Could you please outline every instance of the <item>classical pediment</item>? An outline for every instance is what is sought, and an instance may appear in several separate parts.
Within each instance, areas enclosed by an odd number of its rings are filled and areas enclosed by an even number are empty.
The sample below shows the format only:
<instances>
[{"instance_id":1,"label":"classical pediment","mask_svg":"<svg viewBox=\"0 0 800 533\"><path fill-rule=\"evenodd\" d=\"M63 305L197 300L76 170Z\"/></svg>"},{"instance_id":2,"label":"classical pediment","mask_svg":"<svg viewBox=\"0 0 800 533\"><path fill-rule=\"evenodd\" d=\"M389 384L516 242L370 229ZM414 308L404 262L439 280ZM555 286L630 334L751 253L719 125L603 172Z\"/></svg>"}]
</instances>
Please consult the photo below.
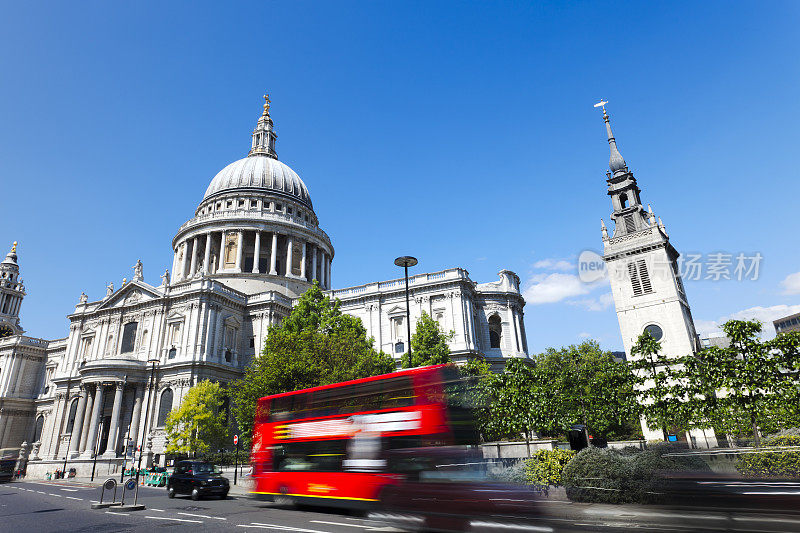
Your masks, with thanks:
<instances>
[{"instance_id":1,"label":"classical pediment","mask_svg":"<svg viewBox=\"0 0 800 533\"><path fill-rule=\"evenodd\" d=\"M98 309L103 309L115 307L123 307L135 305L140 303L159 298L162 296L157 289L143 282L136 281L132 281L121 288L111 295L106 301L102 303Z\"/></svg>"},{"instance_id":2,"label":"classical pediment","mask_svg":"<svg viewBox=\"0 0 800 533\"><path fill-rule=\"evenodd\" d=\"M405 315L406 313L406 308L403 306L398 306L396 305L392 307L385 313L389 316L397 315L401 315L399 314Z\"/></svg>"}]
</instances>

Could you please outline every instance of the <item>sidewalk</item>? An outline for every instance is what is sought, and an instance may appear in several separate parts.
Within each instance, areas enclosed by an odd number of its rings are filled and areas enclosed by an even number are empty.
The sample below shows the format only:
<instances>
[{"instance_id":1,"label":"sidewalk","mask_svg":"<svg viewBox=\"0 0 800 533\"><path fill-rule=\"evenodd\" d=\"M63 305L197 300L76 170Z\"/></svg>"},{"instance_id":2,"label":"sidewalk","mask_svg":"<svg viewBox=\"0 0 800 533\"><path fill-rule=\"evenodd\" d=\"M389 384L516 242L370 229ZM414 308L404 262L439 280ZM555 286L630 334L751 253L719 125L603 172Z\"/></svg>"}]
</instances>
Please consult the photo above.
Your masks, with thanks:
<instances>
[{"instance_id":1,"label":"sidewalk","mask_svg":"<svg viewBox=\"0 0 800 533\"><path fill-rule=\"evenodd\" d=\"M103 477L95 476L93 482L90 477L78 477L54 480L34 479L20 479L16 481L68 487L71 486L79 486L85 488L96 487L100 487L106 479L113 478L119 485L120 481L120 475ZM230 483L230 495L243 496L248 495L252 485L251 479L247 477L238 477L236 486L233 483L233 475L226 475ZM144 478L140 476L140 486L149 488L165 490L165 487L155 487L143 485Z\"/></svg>"}]
</instances>

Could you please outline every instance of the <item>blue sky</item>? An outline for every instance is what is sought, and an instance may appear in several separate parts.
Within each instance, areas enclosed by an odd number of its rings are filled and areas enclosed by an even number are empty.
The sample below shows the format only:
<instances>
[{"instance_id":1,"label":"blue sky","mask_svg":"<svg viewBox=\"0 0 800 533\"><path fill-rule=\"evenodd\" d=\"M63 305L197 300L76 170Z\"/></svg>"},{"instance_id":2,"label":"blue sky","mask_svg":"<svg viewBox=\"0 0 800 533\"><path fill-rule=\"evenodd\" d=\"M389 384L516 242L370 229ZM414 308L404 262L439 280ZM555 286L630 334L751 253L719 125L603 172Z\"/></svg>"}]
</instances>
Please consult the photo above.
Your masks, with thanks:
<instances>
[{"instance_id":1,"label":"blue sky","mask_svg":"<svg viewBox=\"0 0 800 533\"><path fill-rule=\"evenodd\" d=\"M583 249L601 250L599 219L611 213L605 185L608 151L601 115L591 104L605 97L621 151L639 181L643 198L663 220L677 249L682 252L763 254L758 281L686 281L694 316L702 332L729 316L769 318L800 309L800 268L796 234L800 98L800 4L793 2L482 3L478 2L296 2L8 3L0 24L0 177L4 197L0 213L0 246L19 240L19 258L28 293L22 308L22 323L29 335L53 339L67 335L67 319L82 290L97 300L108 282L129 278L139 257L152 284L171 262L170 241L180 224L191 217L211 178L228 163L246 154L265 90L272 95L278 155L306 181L322 226L334 242L333 280L336 288L398 276L393 257L409 253L421 259L417 272L463 266L477 282L493 281L502 267L518 272L527 291L526 325L532 353L592 337L611 350L623 346L607 285L576 285L574 261Z\"/></svg>"}]
</instances>

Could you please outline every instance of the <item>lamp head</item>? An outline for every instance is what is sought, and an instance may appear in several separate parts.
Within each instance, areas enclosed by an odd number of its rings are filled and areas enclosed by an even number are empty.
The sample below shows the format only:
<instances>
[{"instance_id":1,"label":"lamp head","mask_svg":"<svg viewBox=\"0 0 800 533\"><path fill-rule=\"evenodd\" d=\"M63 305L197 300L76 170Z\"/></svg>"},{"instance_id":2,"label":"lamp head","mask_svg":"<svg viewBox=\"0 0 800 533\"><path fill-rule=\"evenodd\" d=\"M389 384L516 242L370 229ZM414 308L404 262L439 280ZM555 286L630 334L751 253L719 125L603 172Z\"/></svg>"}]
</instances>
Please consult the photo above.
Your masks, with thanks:
<instances>
[{"instance_id":1,"label":"lamp head","mask_svg":"<svg viewBox=\"0 0 800 533\"><path fill-rule=\"evenodd\" d=\"M402 256L394 259L394 264L401 267L412 267L418 264L418 260L414 257L410 256Z\"/></svg>"}]
</instances>

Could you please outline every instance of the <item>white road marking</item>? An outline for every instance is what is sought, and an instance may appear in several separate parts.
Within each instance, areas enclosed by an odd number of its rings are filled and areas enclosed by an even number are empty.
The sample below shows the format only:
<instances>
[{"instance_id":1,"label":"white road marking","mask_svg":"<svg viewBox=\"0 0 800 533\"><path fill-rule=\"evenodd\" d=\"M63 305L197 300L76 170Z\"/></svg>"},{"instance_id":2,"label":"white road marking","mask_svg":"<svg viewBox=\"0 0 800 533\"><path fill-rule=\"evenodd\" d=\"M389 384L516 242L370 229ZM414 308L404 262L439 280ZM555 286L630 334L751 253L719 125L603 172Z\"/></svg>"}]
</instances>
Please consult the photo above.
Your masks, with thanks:
<instances>
[{"instance_id":1,"label":"white road marking","mask_svg":"<svg viewBox=\"0 0 800 533\"><path fill-rule=\"evenodd\" d=\"M221 517L216 517L205 515L195 514L182 512L178 512L177 514L186 516L190 516L194 517L212 519L223 520L227 520L227 518Z\"/></svg>"},{"instance_id":2,"label":"white road marking","mask_svg":"<svg viewBox=\"0 0 800 533\"><path fill-rule=\"evenodd\" d=\"M128 516L131 514L129 513L115 512L109 511L105 511L106 514L119 515Z\"/></svg>"},{"instance_id":3,"label":"white road marking","mask_svg":"<svg viewBox=\"0 0 800 533\"><path fill-rule=\"evenodd\" d=\"M79 490L77 489L62 488L59 490L72 492L76 492Z\"/></svg>"},{"instance_id":4,"label":"white road marking","mask_svg":"<svg viewBox=\"0 0 800 533\"><path fill-rule=\"evenodd\" d=\"M58 497L64 497L61 495L52 493L48 493L48 495Z\"/></svg>"},{"instance_id":5,"label":"white road marking","mask_svg":"<svg viewBox=\"0 0 800 533\"><path fill-rule=\"evenodd\" d=\"M66 498L74 500L83 501L83 499L81 498L69 496L65 496Z\"/></svg>"},{"instance_id":6,"label":"white road marking","mask_svg":"<svg viewBox=\"0 0 800 533\"><path fill-rule=\"evenodd\" d=\"M289 526L275 524L255 523L251 523L255 526L260 526L272 528L285 531L292 531L304 533L331 533L325 531L308 529L291 527Z\"/></svg>"},{"instance_id":7,"label":"white road marking","mask_svg":"<svg viewBox=\"0 0 800 533\"><path fill-rule=\"evenodd\" d=\"M169 520L182 522L199 523L204 523L200 520L196 520L184 519L165 517L145 516L144 517L146 518L164 520Z\"/></svg>"},{"instance_id":8,"label":"white road marking","mask_svg":"<svg viewBox=\"0 0 800 533\"><path fill-rule=\"evenodd\" d=\"M164 510L153 508L149 509L152 511L161 512L165 512Z\"/></svg>"},{"instance_id":9,"label":"white road marking","mask_svg":"<svg viewBox=\"0 0 800 533\"><path fill-rule=\"evenodd\" d=\"M42 491L35 491L41 494L48 494Z\"/></svg>"},{"instance_id":10,"label":"white road marking","mask_svg":"<svg viewBox=\"0 0 800 533\"><path fill-rule=\"evenodd\" d=\"M375 526L346 523L335 522L316 520L311 520L310 523L318 523L322 524L335 525L349 527L357 527L361 528L370 529L374 528Z\"/></svg>"}]
</instances>

